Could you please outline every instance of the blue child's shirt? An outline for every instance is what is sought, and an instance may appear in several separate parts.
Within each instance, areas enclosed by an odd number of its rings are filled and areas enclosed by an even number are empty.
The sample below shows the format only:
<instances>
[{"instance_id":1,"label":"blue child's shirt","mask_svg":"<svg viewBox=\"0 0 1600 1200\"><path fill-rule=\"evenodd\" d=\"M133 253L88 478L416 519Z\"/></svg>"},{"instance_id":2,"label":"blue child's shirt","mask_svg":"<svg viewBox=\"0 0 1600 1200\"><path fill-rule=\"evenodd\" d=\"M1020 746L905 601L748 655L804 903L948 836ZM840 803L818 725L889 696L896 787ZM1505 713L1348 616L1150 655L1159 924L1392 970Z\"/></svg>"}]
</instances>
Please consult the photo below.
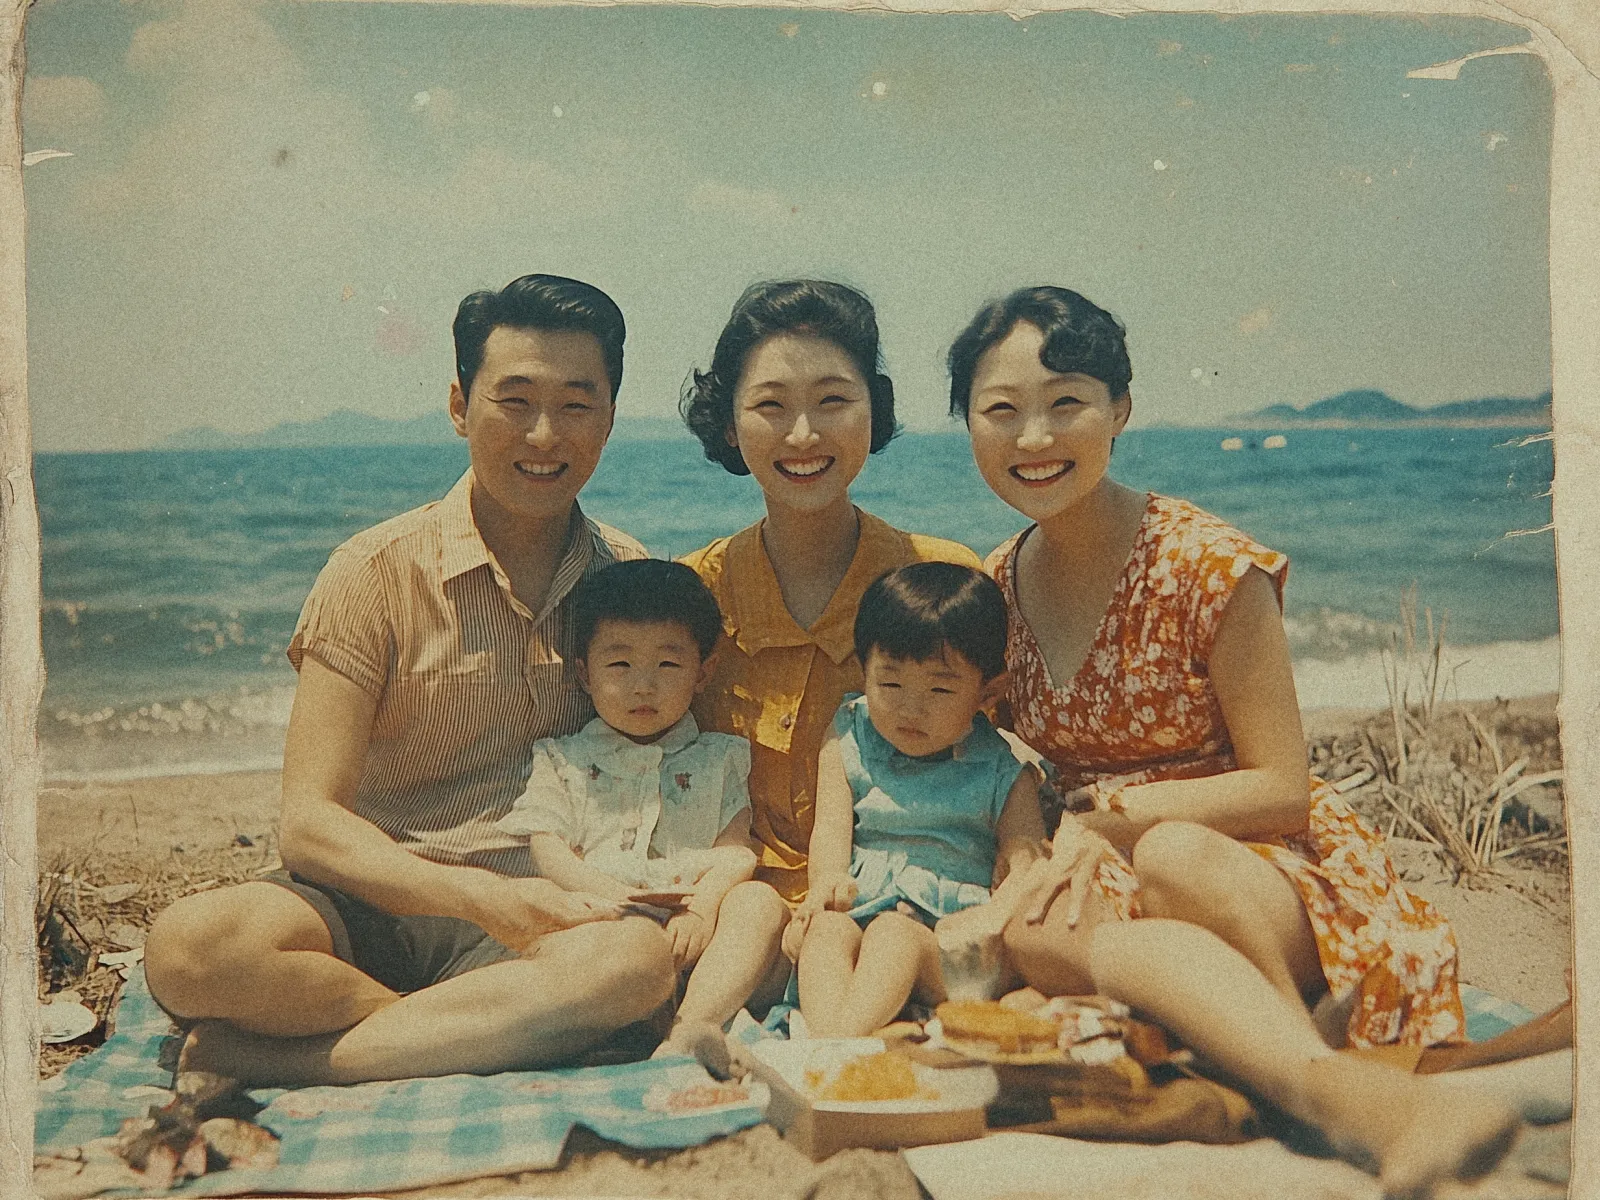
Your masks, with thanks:
<instances>
[{"instance_id":1,"label":"blue child's shirt","mask_svg":"<svg viewBox=\"0 0 1600 1200\"><path fill-rule=\"evenodd\" d=\"M854 802L855 826L850 870L859 890L851 916L862 922L907 901L926 922L987 900L997 853L996 826L1008 795L1024 765L983 714L976 715L969 734L946 753L917 759L897 751L872 725L865 696L848 697L838 710L833 723Z\"/></svg>"}]
</instances>

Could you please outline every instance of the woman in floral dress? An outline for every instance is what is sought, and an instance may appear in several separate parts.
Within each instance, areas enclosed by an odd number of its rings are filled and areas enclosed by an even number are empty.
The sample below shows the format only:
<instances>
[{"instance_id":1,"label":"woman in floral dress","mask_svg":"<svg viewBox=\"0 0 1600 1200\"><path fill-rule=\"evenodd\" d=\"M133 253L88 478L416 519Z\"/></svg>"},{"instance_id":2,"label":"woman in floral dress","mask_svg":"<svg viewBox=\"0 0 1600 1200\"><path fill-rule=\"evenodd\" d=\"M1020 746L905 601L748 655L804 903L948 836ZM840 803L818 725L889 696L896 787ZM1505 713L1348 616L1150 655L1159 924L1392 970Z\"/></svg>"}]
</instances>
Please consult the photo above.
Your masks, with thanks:
<instances>
[{"instance_id":1,"label":"woman in floral dress","mask_svg":"<svg viewBox=\"0 0 1600 1200\"><path fill-rule=\"evenodd\" d=\"M1433 1043L1463 1036L1454 939L1444 918L1402 888L1380 840L1329 787L1309 778L1280 605L1288 560L1184 501L1129 490L1107 476L1113 441L1129 419L1131 371L1121 326L1107 313L1065 288L1029 288L985 307L951 347L951 411L967 420L978 468L993 491L1035 523L994 552L989 564L1007 597L1011 618L1009 705L1015 730L1059 771L1052 858L1040 862L1003 934L1011 962L1026 981L1050 995L1102 991L1150 1014L1223 1071L1320 1129L1353 1158L1377 1164L1390 1194L1422 1194L1438 1179L1485 1169L1511 1141L1516 1118L1491 1099L1334 1052L1328 1044ZM1310 1012L1320 1000L1324 1035Z\"/></svg>"}]
</instances>

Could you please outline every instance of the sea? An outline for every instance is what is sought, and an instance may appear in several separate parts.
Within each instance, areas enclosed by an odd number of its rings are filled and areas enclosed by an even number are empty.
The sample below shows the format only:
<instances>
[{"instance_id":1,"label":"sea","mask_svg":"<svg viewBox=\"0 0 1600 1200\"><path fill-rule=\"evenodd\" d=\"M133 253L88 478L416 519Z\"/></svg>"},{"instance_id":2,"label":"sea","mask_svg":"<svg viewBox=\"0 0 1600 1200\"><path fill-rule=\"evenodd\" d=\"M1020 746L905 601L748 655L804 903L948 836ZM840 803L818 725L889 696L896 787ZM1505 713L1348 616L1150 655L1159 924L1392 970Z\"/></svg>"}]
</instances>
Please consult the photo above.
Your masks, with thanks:
<instances>
[{"instance_id":1,"label":"sea","mask_svg":"<svg viewBox=\"0 0 1600 1200\"><path fill-rule=\"evenodd\" d=\"M360 529L443 495L466 467L465 443L427 445L38 455L34 472L42 523L42 628L47 677L40 728L46 778L84 780L277 767L296 677L283 654L305 595L332 548ZM1384 654L1399 626L1405 592L1414 587L1417 637L1442 628L1446 650L1437 686L1463 699L1540 694L1558 689L1556 576L1551 518L1552 442L1535 431L1498 428L1288 431L1283 445L1265 449L1261 433L1237 434L1239 449L1223 449L1229 431L1146 427L1119 437L1111 471L1127 485L1188 498L1291 557L1285 617L1303 707L1382 705L1389 694ZM631 532L658 555L677 556L757 520L762 505L757 487L706 462L687 435L654 440L613 440L580 501L591 516ZM1023 520L983 486L962 432L906 432L872 459L852 491L859 504L899 527L954 538L985 554L1020 528Z\"/></svg>"}]
</instances>

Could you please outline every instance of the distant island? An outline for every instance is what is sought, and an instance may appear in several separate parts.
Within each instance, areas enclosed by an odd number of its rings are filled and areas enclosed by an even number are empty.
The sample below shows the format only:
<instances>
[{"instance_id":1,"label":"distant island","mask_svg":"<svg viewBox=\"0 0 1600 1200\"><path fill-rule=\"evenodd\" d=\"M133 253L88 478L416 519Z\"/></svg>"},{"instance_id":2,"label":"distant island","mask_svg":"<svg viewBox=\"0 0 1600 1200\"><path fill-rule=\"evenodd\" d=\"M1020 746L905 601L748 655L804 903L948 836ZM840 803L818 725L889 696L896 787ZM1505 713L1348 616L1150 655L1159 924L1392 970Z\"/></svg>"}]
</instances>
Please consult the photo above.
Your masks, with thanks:
<instances>
[{"instance_id":1,"label":"distant island","mask_svg":"<svg viewBox=\"0 0 1600 1200\"><path fill-rule=\"evenodd\" d=\"M342 409L314 421L284 422L254 434L232 434L210 427L195 427L167 436L153 448L160 450L221 450L328 447L333 446L414 445L453 443L459 440L447 413L442 410L409 419L390 419ZM691 436L678 418L618 417L611 439L619 441L654 441Z\"/></svg>"},{"instance_id":2,"label":"distant island","mask_svg":"<svg viewBox=\"0 0 1600 1200\"><path fill-rule=\"evenodd\" d=\"M1236 416L1222 423L1228 428L1262 430L1291 428L1356 429L1439 427L1486 427L1549 428L1551 424L1551 392L1532 398L1486 398L1450 403L1424 408L1407 405L1378 390L1351 390L1298 409L1281 403Z\"/></svg>"}]
</instances>

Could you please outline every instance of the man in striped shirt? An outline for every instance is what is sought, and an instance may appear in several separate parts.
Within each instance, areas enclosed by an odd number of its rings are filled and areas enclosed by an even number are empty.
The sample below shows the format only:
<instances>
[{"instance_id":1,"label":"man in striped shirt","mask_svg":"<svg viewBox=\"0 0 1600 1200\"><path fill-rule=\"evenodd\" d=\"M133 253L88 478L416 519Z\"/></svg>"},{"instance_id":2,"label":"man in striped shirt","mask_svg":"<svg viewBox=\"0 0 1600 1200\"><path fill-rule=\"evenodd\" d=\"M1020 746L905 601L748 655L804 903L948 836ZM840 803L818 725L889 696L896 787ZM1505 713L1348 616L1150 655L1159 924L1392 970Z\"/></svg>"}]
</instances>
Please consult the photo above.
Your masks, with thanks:
<instances>
[{"instance_id":1,"label":"man in striped shirt","mask_svg":"<svg viewBox=\"0 0 1600 1200\"><path fill-rule=\"evenodd\" d=\"M673 990L672 956L656 925L613 904L530 877L526 844L495 828L523 788L535 740L577 732L594 712L575 675L566 598L578 581L616 560L645 556L637 541L585 517L576 503L611 430L625 334L622 314L604 292L574 280L533 274L463 300L454 323L457 363L448 406L457 432L468 441L471 468L447 496L360 533L334 551L306 602L288 652L300 675L284 753L281 854L286 870L263 880L182 898L156 921L146 945L147 978L155 998L190 1028L180 1064L263 1084L291 1086L536 1067L566 1059L658 1008Z\"/></svg>"}]
</instances>

